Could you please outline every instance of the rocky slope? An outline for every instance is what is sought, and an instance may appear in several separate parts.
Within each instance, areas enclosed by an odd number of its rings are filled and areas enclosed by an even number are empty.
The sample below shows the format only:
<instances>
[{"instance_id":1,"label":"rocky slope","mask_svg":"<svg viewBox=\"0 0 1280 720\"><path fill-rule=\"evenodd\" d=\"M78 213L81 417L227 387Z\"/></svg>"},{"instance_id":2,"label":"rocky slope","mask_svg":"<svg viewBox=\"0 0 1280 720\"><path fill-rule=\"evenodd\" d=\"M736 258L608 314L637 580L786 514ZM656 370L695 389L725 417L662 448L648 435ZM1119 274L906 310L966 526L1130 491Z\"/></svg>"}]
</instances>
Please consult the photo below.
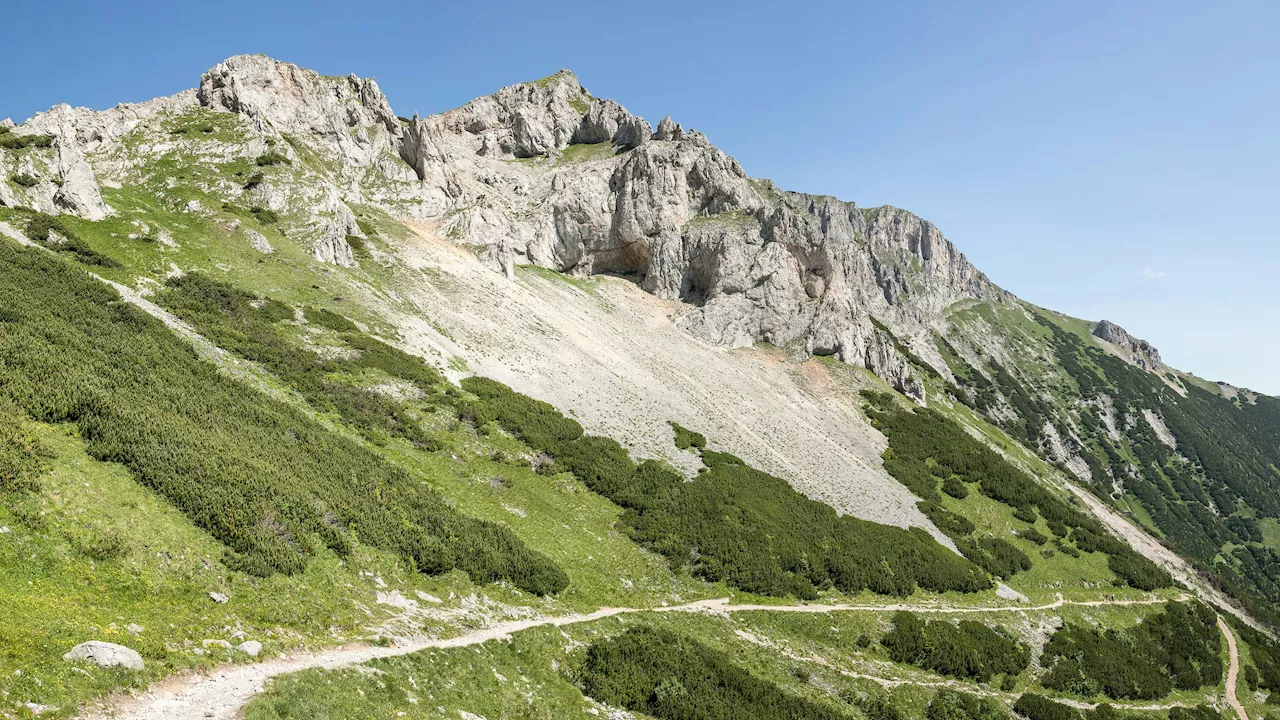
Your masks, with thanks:
<instances>
[{"instance_id":1,"label":"rocky slope","mask_svg":"<svg viewBox=\"0 0 1280 720\"><path fill-rule=\"evenodd\" d=\"M872 315L927 358L937 357L926 337L947 307L961 300L1004 300L1004 296L930 222L890 207L865 209L827 197L789 193L747 176L739 164L699 134L664 118L657 131L614 101L595 98L566 70L538 82L515 85L449 112L406 122L398 119L373 79L329 77L261 56L237 56L205 72L196 92L100 112L59 106L13 130L52 136L57 157L38 169L31 162L5 171L31 172L42 179L36 187L4 198L5 203L99 219L112 211L97 194L96 183L136 183L149 165L189 139L136 132L150 121L199 108L239 115L248 125L240 142L200 151L205 161L238 156L248 160L276 151L292 162L304 151L323 158L306 184L264 181L250 189L209 187L229 199L302 218L290 236L310 247L316 258L345 267L355 263L347 237L364 237L349 207L356 203L378 206L395 216L437 220L451 240L479 248L488 265L508 273L519 263L580 275L611 273L634 276L644 289L662 298L687 302L678 324L698 338L734 348L761 341L863 365L923 403L923 386L892 339L870 322ZM84 161L82 147L94 155L93 167Z\"/></svg>"},{"instance_id":2,"label":"rocky slope","mask_svg":"<svg viewBox=\"0 0 1280 720\"><path fill-rule=\"evenodd\" d=\"M614 101L594 97L570 71L512 86L437 116L400 118L372 78L330 77L261 56L237 56L205 72L194 91L99 112L61 105L7 131L21 150L0 152L0 203L100 222L129 222L128 236L157 242L165 263L134 278L139 286L191 269L248 273L213 251L187 256L182 234L213 226L219 241L286 264L320 283L342 277L343 291L415 350L486 373L577 413L588 425L628 439L631 449L683 463L654 432L672 418L716 432L746 458L843 511L887 522L929 526L903 488L879 467L883 444L861 416L849 389L872 385L835 373L779 371L779 361L827 356L867 369L917 402L970 412L1000 427L1038 456L1063 468L1114 508L1166 535L1193 510L1166 510L1141 482L1157 457L1141 457L1148 433L1220 503L1188 489L1171 503L1195 502L1223 519L1238 513L1226 497L1249 498L1275 460L1267 449L1250 459L1246 480L1185 447L1213 444L1197 428L1222 423L1182 418L1175 398L1194 397L1203 383L1163 366L1155 348L1108 321L1088 325L1025 305L990 282L930 223L895 207L864 208L828 197L785 192L747 172L703 135L665 117L655 128ZM1257 412L1265 417L1249 427L1271 428L1269 399L1222 385L1199 413ZM575 277L624 276L580 292L547 284L520 266L537 266ZM1135 380L1090 354L1113 354L1141 375ZM393 288L378 287L368 279L374 270L398 278ZM291 253L301 250L322 266L303 270ZM778 350L725 353L763 342Z\"/></svg>"}]
</instances>

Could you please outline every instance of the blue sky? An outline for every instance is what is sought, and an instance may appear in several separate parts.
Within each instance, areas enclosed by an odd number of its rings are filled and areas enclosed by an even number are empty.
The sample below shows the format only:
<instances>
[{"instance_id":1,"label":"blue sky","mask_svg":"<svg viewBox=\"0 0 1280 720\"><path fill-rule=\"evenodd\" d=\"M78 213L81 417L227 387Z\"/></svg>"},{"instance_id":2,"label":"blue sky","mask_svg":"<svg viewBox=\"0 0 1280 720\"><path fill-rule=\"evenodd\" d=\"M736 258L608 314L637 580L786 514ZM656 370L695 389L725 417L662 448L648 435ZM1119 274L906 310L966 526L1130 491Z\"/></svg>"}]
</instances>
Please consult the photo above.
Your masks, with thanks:
<instances>
[{"instance_id":1,"label":"blue sky","mask_svg":"<svg viewBox=\"0 0 1280 720\"><path fill-rule=\"evenodd\" d=\"M0 115L20 120L60 102L99 108L194 88L202 71L231 54L261 52L329 74L375 75L399 115L442 111L511 83L570 67L594 94L614 98L656 123L664 114L704 132L755 176L772 178L784 188L829 194L867 206L891 203L934 221L993 280L1031 302L1089 319L1106 317L1156 344L1170 364L1206 376L1280 394L1280 244L1274 216L1280 191L1280 4L1271 0L1032 3L1023 2L769 3L748 1L623 4L576 2L401 3L253 2L10 2L6 3L6 58L0 76Z\"/></svg>"}]
</instances>

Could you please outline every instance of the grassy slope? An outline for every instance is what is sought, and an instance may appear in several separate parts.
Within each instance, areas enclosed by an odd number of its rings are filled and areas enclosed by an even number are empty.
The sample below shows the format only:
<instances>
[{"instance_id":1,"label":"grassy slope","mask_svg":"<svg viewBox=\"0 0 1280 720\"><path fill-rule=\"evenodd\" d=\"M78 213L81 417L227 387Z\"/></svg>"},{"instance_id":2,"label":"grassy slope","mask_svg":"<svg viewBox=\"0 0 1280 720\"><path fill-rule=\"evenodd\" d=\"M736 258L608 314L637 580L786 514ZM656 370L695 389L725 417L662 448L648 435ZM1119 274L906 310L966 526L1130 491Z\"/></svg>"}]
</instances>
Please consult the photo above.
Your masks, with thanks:
<instances>
[{"instance_id":1,"label":"grassy slope","mask_svg":"<svg viewBox=\"0 0 1280 720\"><path fill-rule=\"evenodd\" d=\"M1056 362L1051 329L1029 319L1026 312L1035 312L1091 349L1100 345L1091 334L1092 323L1027 305L1023 308L978 303L954 311L950 317L965 332L981 338L984 325L1017 351L1010 355L1014 365L1050 405L1057 416L1076 424L1086 414L1096 414L1096 408L1081 409L1077 400L1079 393L1076 383ZM1101 498L1152 535L1164 540L1203 569L1230 580L1229 591L1246 593L1245 602L1257 616L1265 618L1270 613L1265 593L1275 582L1268 569L1259 570L1256 577L1237 577L1241 564L1230 553L1241 545L1239 540L1225 539L1216 556L1210 551L1202 557L1189 557L1192 538L1205 532L1199 529L1185 530L1171 525L1167 517L1158 524L1156 518L1126 481L1123 492L1106 494ZM1116 421L1124 437L1110 443L1110 451L1134 468L1144 468L1143 474L1156 488L1165 488L1163 501L1174 506L1196 502L1169 490L1170 476L1162 470L1154 471L1139 456L1125 428L1125 408L1116 408ZM1161 379L1174 389L1163 402L1190 408L1187 412L1206 413L1222 409L1206 407L1203 401L1195 397L1178 404L1177 397L1204 390L1214 396L1223 396L1220 386L1187 373L1164 367ZM1194 487L1204 488L1245 482L1239 459L1217 463L1210 479L1199 475L1193 462L1188 474ZM1235 513L1244 518L1258 518L1261 537L1249 544L1264 551L1280 551L1280 536L1275 532L1276 520L1259 516L1256 507L1236 499ZM1102 373L1100 361L1085 359L1082 364L1096 373ZM1170 409L1154 399L1151 405L1159 415L1166 415ZM1098 455L1103 449L1097 439L1087 439L1088 446ZM1276 422L1260 414L1247 422L1258 424ZM1216 418L1221 422L1236 421L1220 415ZM1210 513L1219 514L1219 509L1211 506ZM1137 426L1146 427L1139 417ZM1185 515L1177 522L1186 524Z\"/></svg>"},{"instance_id":2,"label":"grassy slope","mask_svg":"<svg viewBox=\"0 0 1280 720\"><path fill-rule=\"evenodd\" d=\"M893 703L906 718L919 718L938 685L993 695L1007 705L1022 691L1064 697L1038 685L1034 670L1022 673L1012 691L943 677L914 667L891 662L877 642L863 648L856 642L863 634L876 641L888 627L884 614L864 612L820 614L773 613L760 611L723 616L703 615L663 615L625 616L557 629L540 628L519 634L510 641L452 650L431 650L399 658L375 661L359 668L307 671L278 679L246 710L249 720L294 718L457 717L460 710L488 717L556 718L593 716L606 710L579 692L574 683L587 644L639 624L652 624L674 630L731 655L738 664L789 692L856 713L844 699L884 693L886 686L869 676L889 681ZM1062 610L990 615L982 619L1015 633L1024 641L1037 646L1048 635L1059 616L1074 622L1118 629L1130 628L1155 609L1146 607L1068 608ZM1159 702L1193 705L1209 701L1220 693L1221 687L1174 692ZM1068 698L1107 703L1106 697ZM969 614L946 619L974 619Z\"/></svg>"},{"instance_id":3,"label":"grassy slope","mask_svg":"<svg viewBox=\"0 0 1280 720\"><path fill-rule=\"evenodd\" d=\"M320 643L346 636L367 635L369 607L376 617L390 613L373 603L374 583L360 571L375 573L407 594L416 589L446 598L475 591L464 577L423 578L400 569L388 558L364 549L345 565L325 554L302 577L255 581L226 571L217 560L219 546L155 497L114 509L109 515L136 550L120 561L66 560L67 574L42 574L34 592L22 594L22 576L7 578L15 592L4 596L18 611L15 627L58 628L20 661L22 667L42 667L5 688L57 705L122 682L140 682L142 678L62 679L69 674L54 658L74 640L119 637L109 625L136 622L148 627L173 625L165 639L194 645L228 626L264 631L278 627L275 637L263 635L269 650L297 643ZM133 285L140 278L160 279L174 266L234 279L237 285L300 305L326 305L379 329L381 322L346 296L374 297L394 307L392 271L372 261L350 270L320 265L287 236L297 219L286 218L286 234L258 223L242 209L222 210L220 195L205 188L235 182L251 169L242 161L225 162L208 172L179 154L156 166L147 181L103 193L122 214L101 223L71 221L90 246L122 262L125 268L103 272L113 279ZM547 603L547 610L592 608L600 604L639 605L730 592L671 575L661 560L636 548L612 527L619 510L566 476L551 479L490 459L495 450L511 451L514 440L477 436L465 429L439 428L452 452L434 455L395 442L381 451L435 486L468 514L501 522L566 569L574 581L563 599ZM59 470L43 479L42 501L77 507L88 514L102 506L79 488L100 486L109 475L121 489L113 497L144 493L122 470L87 458L62 429L44 427L59 449ZM1109 580L1105 564L1044 560L1025 547L1037 565L1011 583L1037 600L1053 595L1052 581L1065 579L1064 593L1094 596L1081 583ZM11 538L29 543L38 556L66 558L75 553L57 535L75 521L56 517L45 537L16 526ZM1015 525L1004 506L988 507L976 493L952 507L995 534ZM213 662L184 648L179 652L153 651L163 661L147 674ZM266 234L278 251L265 257L252 250L239 230L225 229L232 219ZM127 237L140 231L134 220L170 234L177 246ZM403 232L391 219L366 208L357 208L388 238ZM227 605L214 605L205 596L212 577L233 596ZM75 601L59 611L41 598L74 591ZM69 622L66 607L83 603L101 610ZM1021 449L989 425L981 430L1013 453ZM509 603L528 601L492 585L483 591ZM201 200L212 218L182 211L186 200ZM218 126L211 139L236 140L236 128ZM990 597L955 596L947 601L990 602ZM148 595L120 579L132 572ZM279 166L266 172L280 174L303 171ZM789 676L784 662L773 670L785 680ZM3 570L18 566L15 554ZM31 678L52 680L38 687ZM115 577L119 588L101 579ZM865 594L856 601L876 601Z\"/></svg>"},{"instance_id":4,"label":"grassy slope","mask_svg":"<svg viewBox=\"0 0 1280 720\"><path fill-rule=\"evenodd\" d=\"M104 609L97 615L83 613L79 622L58 626L57 609L39 600L84 580L43 578L36 593L15 602L22 627L59 628L38 644L41 650L15 660L14 666L28 667L25 684L14 684L15 696L55 704L95 693L119 683L139 683L145 678L116 676L92 681L71 675L55 658L75 641L120 638L117 628L135 622L149 628L171 624L164 641L179 644L180 651L139 648L156 660L147 676L179 668L207 665L216 658L193 652L204 638L223 639L230 627L261 634L269 649L303 643L313 644L364 634L371 623L362 608L375 608L373 583L359 571L374 573L407 594L416 589L441 597L463 597L474 591L463 576L429 579L407 573L387 557L363 549L358 559L341 565L335 557L324 555L304 575L290 579L252 580L221 568L215 543L154 496L145 514L126 505L111 514L127 532L128 544L171 555L190 563L191 580L179 589L138 600L134 591L122 590L120 601L99 600ZM439 489L468 514L501 522L570 572L572 584L561 600L548 602L546 609L588 609L603 605L637 606L730 593L724 589L673 576L660 559L639 549L613 528L619 509L588 491L569 475L549 479L493 458L499 452L511 455L521 451L519 444L497 432L480 437L463 426L436 426L449 451L428 454L394 442L379 450ZM78 489L99 474L110 475L117 484L145 494L121 469L96 462L79 451L78 461L50 477L66 478L68 487L44 490L44 497L94 507L95 500ZM994 508L982 508L976 494L955 507L995 532L1009 522ZM160 576L171 580L172 568L166 564L134 572L158 586ZM213 605L205 595L210 589L228 590L234 601L225 606ZM492 586L484 592L516 605L529 600ZM179 537L184 533L191 538L164 550L150 537ZM285 287L287 296L306 299L308 288L296 280ZM1028 594L1042 598L1053 593L1029 581L1019 586ZM946 599L964 603L987 602L991 599L957 595ZM1098 581L1095 570L1082 566L1080 580ZM95 572L121 570L108 563L96 563ZM57 443L61 457L77 457L63 443ZM271 277L252 271L247 276L258 281ZM1043 572L1071 575L1046 564ZM54 679L37 688L33 681L42 677ZM205 549L199 553L188 552L199 541ZM111 496L125 499L130 493L112 491ZM876 601L864 594L858 602ZM66 432L45 427L44 433ZM277 598L292 599L282 607ZM1023 580L1036 577L1034 568Z\"/></svg>"},{"instance_id":5,"label":"grassy slope","mask_svg":"<svg viewBox=\"0 0 1280 720\"><path fill-rule=\"evenodd\" d=\"M205 639L229 640L236 629L263 643L267 652L303 645L317 645L370 636L370 628L393 613L375 603L375 576L395 586L446 595L470 589L464 575L429 580L408 572L388 556L362 548L345 562L325 552L301 575L260 579L227 570L220 562L224 548L156 494L138 484L122 466L90 459L73 427L30 424L35 436L54 453L51 470L41 477L36 493L0 509L0 525L9 528L0 547L0 640L0 687L9 700L67 707L79 699L122 684L138 686L155 677L180 669L208 667L229 657L219 650L201 656L197 651ZM71 646L87 640L118 642L138 650L149 663L146 672L138 674L92 669L82 672L59 659ZM116 557L97 549L103 536L117 539L122 551ZM220 605L209 598L210 591L226 594L231 600ZM132 623L146 628L136 636L127 629Z\"/></svg>"}]
</instances>

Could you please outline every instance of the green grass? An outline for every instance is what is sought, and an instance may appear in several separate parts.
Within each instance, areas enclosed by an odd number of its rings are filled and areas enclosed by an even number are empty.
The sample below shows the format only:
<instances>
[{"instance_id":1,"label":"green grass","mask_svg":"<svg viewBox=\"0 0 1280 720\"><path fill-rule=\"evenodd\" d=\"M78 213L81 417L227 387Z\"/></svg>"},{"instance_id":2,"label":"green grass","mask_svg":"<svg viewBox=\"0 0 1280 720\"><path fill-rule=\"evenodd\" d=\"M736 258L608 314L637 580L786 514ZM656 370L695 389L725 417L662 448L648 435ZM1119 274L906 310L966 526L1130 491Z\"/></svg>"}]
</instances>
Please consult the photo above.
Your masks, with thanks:
<instances>
[{"instance_id":1,"label":"green grass","mask_svg":"<svg viewBox=\"0 0 1280 720\"><path fill-rule=\"evenodd\" d=\"M0 706L29 702L62 707L68 714L77 702L121 686L139 687L167 673L248 658L218 653L198 655L203 639L228 639L236 628L264 644L266 654L301 646L315 647L378 634L374 626L394 616L390 608L376 604L374 576L410 595L416 588L442 597L474 591L463 576L427 579L408 571L390 555L361 547L345 560L324 552L301 574L260 579L230 570L222 562L224 547L153 491L140 486L124 466L92 459L73 426L27 423L28 430L54 457L32 492L0 504L0 526L8 528L0 545L0 663ZM60 658L73 646L90 639L121 643L141 653L148 667L140 673L85 667L82 674ZM122 550L106 560L92 551L94 539L114 537ZM230 596L226 605L213 602L207 595L215 591ZM136 636L126 629L132 623L146 628Z\"/></svg>"},{"instance_id":2,"label":"green grass","mask_svg":"<svg viewBox=\"0 0 1280 720\"><path fill-rule=\"evenodd\" d=\"M610 141L600 143L590 144L578 144L570 145L561 152L555 164L561 166L609 159L618 156Z\"/></svg>"},{"instance_id":3,"label":"green grass","mask_svg":"<svg viewBox=\"0 0 1280 720\"><path fill-rule=\"evenodd\" d=\"M587 294L593 294L597 291L600 280L595 277L578 277L558 272L554 270L535 265L516 265L516 277L527 280L540 280L567 284Z\"/></svg>"},{"instance_id":4,"label":"green grass","mask_svg":"<svg viewBox=\"0 0 1280 720\"><path fill-rule=\"evenodd\" d=\"M464 428L440 433L449 452L440 454L419 453L399 445L388 448L387 453L401 465L429 480L467 515L502 523L527 545L548 556L569 574L570 585L556 600L569 609L587 611L603 606L641 607L731 595L727 588L697 581L685 575L673 575L663 558L640 548L625 535L617 523L622 509L591 491L569 473L548 477L534 473L530 467L507 460L528 456L529 450L521 443L499 434L479 438ZM451 454L464 459L464 464L453 461Z\"/></svg>"}]
</instances>

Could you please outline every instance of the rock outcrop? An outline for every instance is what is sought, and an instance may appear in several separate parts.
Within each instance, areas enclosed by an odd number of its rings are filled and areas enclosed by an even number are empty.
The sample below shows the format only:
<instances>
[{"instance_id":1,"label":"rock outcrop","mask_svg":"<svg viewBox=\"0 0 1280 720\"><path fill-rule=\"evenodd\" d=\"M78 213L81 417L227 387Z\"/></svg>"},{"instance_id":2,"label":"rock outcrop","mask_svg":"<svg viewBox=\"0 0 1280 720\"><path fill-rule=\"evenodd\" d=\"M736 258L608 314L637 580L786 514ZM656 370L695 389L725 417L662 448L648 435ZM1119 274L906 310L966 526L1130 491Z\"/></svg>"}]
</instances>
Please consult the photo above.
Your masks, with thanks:
<instances>
[{"instance_id":1,"label":"rock outcrop","mask_svg":"<svg viewBox=\"0 0 1280 720\"><path fill-rule=\"evenodd\" d=\"M330 190L319 206L315 225L317 229L312 249L313 255L317 260L349 268L355 264L353 251L346 238L360 233L357 220L352 212L335 191Z\"/></svg>"},{"instance_id":2,"label":"rock outcrop","mask_svg":"<svg viewBox=\"0 0 1280 720\"><path fill-rule=\"evenodd\" d=\"M266 237L262 234L253 230L246 230L245 233L252 248L263 254L274 254L274 248Z\"/></svg>"},{"instance_id":3,"label":"rock outcrop","mask_svg":"<svg viewBox=\"0 0 1280 720\"><path fill-rule=\"evenodd\" d=\"M831 198L780 192L769 182L750 179L734 159L713 146L705 136L664 117L656 132L616 103L591 97L571 73L563 72L542 81L514 86L441 115L414 119L405 133L400 155L413 167L451 237L478 248L496 270L524 262L575 274L618 273L634 275L649 293L690 304L677 322L693 334L716 343L737 347L763 341L832 356L873 369L900 389L920 398L922 387L905 358L869 321L873 314L902 338L926 337L946 307L960 300L1004 298L931 224L896 208L863 209ZM613 151L567 162L573 145L610 143Z\"/></svg>"},{"instance_id":4,"label":"rock outcrop","mask_svg":"<svg viewBox=\"0 0 1280 720\"><path fill-rule=\"evenodd\" d=\"M15 173L34 178L36 183L16 193L7 187L0 191L0 202L7 206L24 206L54 214L71 214L89 220L101 220L114 213L113 209L103 201L95 171L85 157L81 143L78 122L87 117L96 117L92 110L72 108L64 104L38 115L18 128L18 134L49 136L53 145L30 149L20 156L0 156L0 177Z\"/></svg>"},{"instance_id":5,"label":"rock outcrop","mask_svg":"<svg viewBox=\"0 0 1280 720\"><path fill-rule=\"evenodd\" d=\"M946 308L957 301L1004 298L929 222L892 207L865 209L827 197L781 192L769 182L750 178L738 163L699 134L665 117L655 129L615 101L593 97L569 71L503 89L446 113L400 122L373 79L330 77L262 56L231 57L205 73L196 92L99 113L61 106L27 123L35 130L56 128L63 187L49 201L87 218L107 214L79 146L113 148L113 140L148 121L155 130L145 150L158 156L186 146L212 162L254 158L269 150L286 158L290 171L272 170L252 186L227 185L228 202L266 208L279 216L288 236L323 262L345 267L357 263L347 238L362 235L351 207L371 204L394 216L433 219L455 241L472 247L495 269L511 275L515 264L532 264L574 274L619 273L635 276L644 289L662 298L685 301L677 325L709 342L735 347L763 341L868 367L899 389L923 400L921 384L901 347L946 371L929 339ZM243 116L242 139L204 145L155 119L193 112L229 112ZM129 182L133 159L104 151L118 177ZM254 247L269 253L270 244L249 235ZM872 316L895 334L896 342L870 321Z\"/></svg>"},{"instance_id":6,"label":"rock outcrop","mask_svg":"<svg viewBox=\"0 0 1280 720\"><path fill-rule=\"evenodd\" d=\"M1122 327L1104 319L1095 324L1092 330L1094 336L1112 345L1122 359L1142 369L1154 372L1163 366L1158 350L1145 340L1134 338Z\"/></svg>"},{"instance_id":7,"label":"rock outcrop","mask_svg":"<svg viewBox=\"0 0 1280 720\"><path fill-rule=\"evenodd\" d=\"M325 143L345 162L361 166L368 166L383 152L391 149L403 130L376 81L351 75L339 78L322 76L315 72L259 55L243 55L229 58L202 75L196 99L203 107L237 113L248 117L260 132L296 134Z\"/></svg>"},{"instance_id":8,"label":"rock outcrop","mask_svg":"<svg viewBox=\"0 0 1280 720\"><path fill-rule=\"evenodd\" d=\"M55 204L65 212L93 221L101 220L115 212L102 199L96 178L91 167L80 150L74 129L66 125L56 138L56 166L61 182L53 198Z\"/></svg>"}]
</instances>

